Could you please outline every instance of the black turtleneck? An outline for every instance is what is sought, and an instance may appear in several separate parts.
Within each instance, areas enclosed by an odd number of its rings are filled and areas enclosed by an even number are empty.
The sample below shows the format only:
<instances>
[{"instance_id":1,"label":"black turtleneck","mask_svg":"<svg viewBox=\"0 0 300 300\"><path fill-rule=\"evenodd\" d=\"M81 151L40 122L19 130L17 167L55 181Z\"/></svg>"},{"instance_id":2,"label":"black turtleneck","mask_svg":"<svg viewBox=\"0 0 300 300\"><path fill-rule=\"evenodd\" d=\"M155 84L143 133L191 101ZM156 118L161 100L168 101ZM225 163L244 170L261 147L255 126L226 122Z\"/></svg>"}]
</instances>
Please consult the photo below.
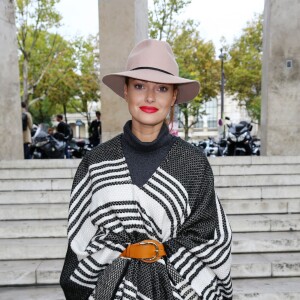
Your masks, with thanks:
<instances>
[{"instance_id":1,"label":"black turtleneck","mask_svg":"<svg viewBox=\"0 0 300 300\"><path fill-rule=\"evenodd\" d=\"M176 141L176 137L170 134L167 125L163 124L163 125L157 139L151 142L142 142L133 134L131 129L132 121L128 121L124 127L124 133L122 136L122 146L126 162L128 166L132 181L132 183L140 187L144 185L148 181L152 175L160 165L167 155L174 142Z\"/></svg>"}]
</instances>

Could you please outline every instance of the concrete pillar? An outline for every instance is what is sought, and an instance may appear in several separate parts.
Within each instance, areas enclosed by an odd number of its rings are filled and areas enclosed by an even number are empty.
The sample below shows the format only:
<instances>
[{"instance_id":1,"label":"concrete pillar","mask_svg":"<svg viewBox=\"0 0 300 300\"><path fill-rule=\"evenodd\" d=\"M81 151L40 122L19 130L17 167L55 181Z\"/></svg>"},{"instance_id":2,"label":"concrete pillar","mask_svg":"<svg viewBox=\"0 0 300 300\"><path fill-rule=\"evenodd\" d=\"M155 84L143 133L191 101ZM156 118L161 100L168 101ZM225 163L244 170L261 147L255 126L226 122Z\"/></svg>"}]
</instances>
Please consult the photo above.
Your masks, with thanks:
<instances>
[{"instance_id":1,"label":"concrete pillar","mask_svg":"<svg viewBox=\"0 0 300 300\"><path fill-rule=\"evenodd\" d=\"M109 73L124 71L128 55L136 43L148 37L148 5L147 0L99 0L99 15L100 55L101 77ZM107 87L101 83L101 110L102 132L102 141L105 141L122 132L125 122L131 118L129 114L125 100L116 95Z\"/></svg>"},{"instance_id":2,"label":"concrete pillar","mask_svg":"<svg viewBox=\"0 0 300 300\"><path fill-rule=\"evenodd\" d=\"M1 114L0 121L0 135L1 139L0 146L0 160L4 160L23 159L23 143L21 117L21 111L19 79L16 32L14 6L12 0L1 0L0 3L0 110Z\"/></svg>"},{"instance_id":3,"label":"concrete pillar","mask_svg":"<svg viewBox=\"0 0 300 300\"><path fill-rule=\"evenodd\" d=\"M261 130L262 155L300 155L300 82L300 24L299 20L300 12L300 0L265 0L264 21L263 65L262 88L262 107Z\"/></svg>"}]
</instances>

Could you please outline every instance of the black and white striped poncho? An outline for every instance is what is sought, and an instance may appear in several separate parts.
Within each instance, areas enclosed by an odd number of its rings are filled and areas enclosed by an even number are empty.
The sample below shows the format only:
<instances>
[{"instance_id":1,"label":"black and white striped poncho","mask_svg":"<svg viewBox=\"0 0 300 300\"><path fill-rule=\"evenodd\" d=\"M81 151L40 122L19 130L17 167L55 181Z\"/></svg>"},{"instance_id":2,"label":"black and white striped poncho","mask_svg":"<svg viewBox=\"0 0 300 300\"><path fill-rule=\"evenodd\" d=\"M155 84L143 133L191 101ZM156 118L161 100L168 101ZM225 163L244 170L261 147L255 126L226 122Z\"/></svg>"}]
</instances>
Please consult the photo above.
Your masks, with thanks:
<instances>
[{"instance_id":1,"label":"black and white striped poncho","mask_svg":"<svg viewBox=\"0 0 300 300\"><path fill-rule=\"evenodd\" d=\"M64 266L61 276L61 285L68 300L96 299L100 300L117 299L162 300L183 299L225 300L232 298L232 285L230 276L231 254L231 230L225 214L214 191L214 182L211 168L206 158L199 150L180 139L176 140L166 157L148 181L141 188L134 185L121 147L121 135L97 147L82 160L74 179L69 210L68 240L69 244ZM128 258L119 258L120 253L130 244L146 239L154 239L163 242L168 256L150 264Z\"/></svg>"}]
</instances>

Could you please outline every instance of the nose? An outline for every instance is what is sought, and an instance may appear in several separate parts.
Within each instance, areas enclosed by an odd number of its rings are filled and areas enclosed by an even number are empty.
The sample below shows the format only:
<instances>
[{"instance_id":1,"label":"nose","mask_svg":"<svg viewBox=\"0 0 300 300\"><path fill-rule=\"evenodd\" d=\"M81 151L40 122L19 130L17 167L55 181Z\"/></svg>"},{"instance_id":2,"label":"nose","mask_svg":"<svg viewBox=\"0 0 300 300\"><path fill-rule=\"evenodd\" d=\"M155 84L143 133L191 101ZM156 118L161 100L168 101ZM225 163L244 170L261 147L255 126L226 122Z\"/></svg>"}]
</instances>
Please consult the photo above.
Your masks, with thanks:
<instances>
[{"instance_id":1,"label":"nose","mask_svg":"<svg viewBox=\"0 0 300 300\"><path fill-rule=\"evenodd\" d=\"M153 90L154 89L148 89L147 91L146 98L146 102L151 103L155 101L155 94Z\"/></svg>"}]
</instances>

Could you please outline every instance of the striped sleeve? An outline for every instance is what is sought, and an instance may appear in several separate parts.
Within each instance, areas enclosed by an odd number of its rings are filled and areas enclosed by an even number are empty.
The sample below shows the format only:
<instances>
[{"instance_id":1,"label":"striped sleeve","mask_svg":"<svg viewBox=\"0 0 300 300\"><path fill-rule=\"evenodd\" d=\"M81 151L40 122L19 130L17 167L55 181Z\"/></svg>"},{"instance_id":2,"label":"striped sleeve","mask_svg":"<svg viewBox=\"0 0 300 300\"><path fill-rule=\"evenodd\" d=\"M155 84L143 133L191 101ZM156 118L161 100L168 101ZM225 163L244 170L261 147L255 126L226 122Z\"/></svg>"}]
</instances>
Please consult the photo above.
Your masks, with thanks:
<instances>
[{"instance_id":1,"label":"striped sleeve","mask_svg":"<svg viewBox=\"0 0 300 300\"><path fill-rule=\"evenodd\" d=\"M88 160L88 156L85 156L81 162L75 175L71 192L71 196L69 208L68 227L68 250L66 255L65 262L61 275L60 283L64 291L67 300L87 299L86 296L91 294L95 287L99 276L100 271L104 270L115 258L117 258L124 249L124 247L109 240L99 227L93 224L91 216L91 207L93 191L93 187Z\"/></svg>"},{"instance_id":2,"label":"striped sleeve","mask_svg":"<svg viewBox=\"0 0 300 300\"><path fill-rule=\"evenodd\" d=\"M214 190L214 182L212 171L210 166L207 161L204 171L198 181L197 188L194 199L189 199L190 203L191 211L185 222L178 229L176 237L169 240L165 243L166 250L169 258L169 261L183 278L188 281L195 291L205 299L232 299L232 287L230 274L231 260L231 241L232 237L231 230L229 223L218 198ZM219 298L213 297L219 296Z\"/></svg>"}]
</instances>

